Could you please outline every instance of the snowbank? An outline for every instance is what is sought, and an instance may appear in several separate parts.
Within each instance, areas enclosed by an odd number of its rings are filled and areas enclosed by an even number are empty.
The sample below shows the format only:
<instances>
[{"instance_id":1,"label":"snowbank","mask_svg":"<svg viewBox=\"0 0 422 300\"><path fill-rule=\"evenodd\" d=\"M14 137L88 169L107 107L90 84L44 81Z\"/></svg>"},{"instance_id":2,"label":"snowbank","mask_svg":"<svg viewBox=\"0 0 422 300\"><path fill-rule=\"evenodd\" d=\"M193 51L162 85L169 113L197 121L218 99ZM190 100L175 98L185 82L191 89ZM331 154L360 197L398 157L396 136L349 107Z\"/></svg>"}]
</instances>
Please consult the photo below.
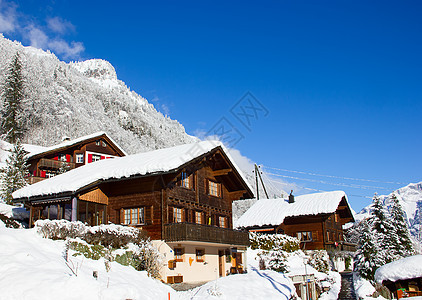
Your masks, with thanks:
<instances>
[{"instance_id":1,"label":"snowbank","mask_svg":"<svg viewBox=\"0 0 422 300\"><path fill-rule=\"evenodd\" d=\"M283 274L268 270L262 271L252 267L247 274L230 275L208 283L191 291L184 293L184 297L187 299L228 299L232 300L257 299L281 299L289 300L295 293L295 288L291 280Z\"/></svg>"},{"instance_id":2,"label":"snowbank","mask_svg":"<svg viewBox=\"0 0 422 300\"><path fill-rule=\"evenodd\" d=\"M146 272L140 272L130 267L123 266L115 262L111 262L111 270L107 273L103 258L96 261L84 258L70 256L70 267L67 266L62 255L64 248L64 241L56 241L44 239L38 235L34 229L10 229L0 226L0 283L1 299L8 299L147 299L168 299L168 292L171 292L171 299L178 299L178 295L174 290L158 281L147 276ZM98 279L93 278L93 271L98 271ZM77 273L76 277L73 272Z\"/></svg>"},{"instance_id":3,"label":"snowbank","mask_svg":"<svg viewBox=\"0 0 422 300\"><path fill-rule=\"evenodd\" d=\"M408 279L422 277L422 255L415 255L398 260L387 264L377 269L375 273L375 279L378 283L382 284L383 280L388 280L394 282L398 280Z\"/></svg>"}]
</instances>

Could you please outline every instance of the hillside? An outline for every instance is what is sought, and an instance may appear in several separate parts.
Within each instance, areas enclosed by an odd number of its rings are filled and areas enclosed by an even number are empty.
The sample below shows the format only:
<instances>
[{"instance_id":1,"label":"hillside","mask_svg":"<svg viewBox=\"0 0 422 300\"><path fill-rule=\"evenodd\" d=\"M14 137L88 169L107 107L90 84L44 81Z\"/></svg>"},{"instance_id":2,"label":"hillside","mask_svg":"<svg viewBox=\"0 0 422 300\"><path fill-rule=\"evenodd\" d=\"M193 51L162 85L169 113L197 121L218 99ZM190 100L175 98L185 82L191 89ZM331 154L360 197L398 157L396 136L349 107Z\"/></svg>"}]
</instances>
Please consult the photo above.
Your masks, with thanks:
<instances>
[{"instance_id":1,"label":"hillside","mask_svg":"<svg viewBox=\"0 0 422 300\"><path fill-rule=\"evenodd\" d=\"M417 183L412 183L406 186L399 189L388 195L381 195L380 198L386 208L390 209L391 205L390 196L395 193L402 207L405 212L409 227L411 233L413 237L421 241L420 236L421 232L422 220L422 182ZM355 215L355 219L359 221L363 219L369 215L372 207L372 203Z\"/></svg>"},{"instance_id":2,"label":"hillside","mask_svg":"<svg viewBox=\"0 0 422 300\"><path fill-rule=\"evenodd\" d=\"M24 47L20 43L11 41L0 35L0 84L4 81L6 70L16 52L20 53L23 64L23 70L26 80L26 90L27 99L24 105L26 125L28 129L24 138L24 143L47 146L61 142L63 136L74 138L99 131L107 131L129 154L191 142L197 139L188 135L182 125L159 112L144 98L126 86L124 82L118 79L114 68L108 61L97 59L74 63L66 63L61 61L52 53L31 47Z\"/></svg>"}]
</instances>

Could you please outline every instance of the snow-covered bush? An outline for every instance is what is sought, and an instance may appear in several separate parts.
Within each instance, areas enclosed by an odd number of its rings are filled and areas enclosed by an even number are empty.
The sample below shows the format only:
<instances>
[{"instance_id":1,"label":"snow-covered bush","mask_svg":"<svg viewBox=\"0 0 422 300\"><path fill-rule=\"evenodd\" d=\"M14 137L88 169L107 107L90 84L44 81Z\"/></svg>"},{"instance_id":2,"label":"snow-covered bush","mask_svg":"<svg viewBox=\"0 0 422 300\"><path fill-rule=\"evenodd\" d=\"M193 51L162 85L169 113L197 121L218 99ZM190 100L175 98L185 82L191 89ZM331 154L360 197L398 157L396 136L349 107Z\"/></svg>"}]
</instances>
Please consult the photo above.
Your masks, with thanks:
<instances>
[{"instance_id":1,"label":"snow-covered bush","mask_svg":"<svg viewBox=\"0 0 422 300\"><path fill-rule=\"evenodd\" d=\"M309 258L308 263L318 271L324 273L328 273L330 270L330 259L328 254L326 250L309 250L304 252L309 256Z\"/></svg>"},{"instance_id":2,"label":"snow-covered bush","mask_svg":"<svg viewBox=\"0 0 422 300\"><path fill-rule=\"evenodd\" d=\"M81 222L71 222L64 220L38 220L35 225L37 232L41 234L44 238L54 239L52 240L71 238L80 238L90 244L100 244L106 247L110 246L114 248L119 248L130 243L137 244L141 244L148 239L147 234L143 231L132 227L110 224L111 225L88 226Z\"/></svg>"},{"instance_id":3,"label":"snow-covered bush","mask_svg":"<svg viewBox=\"0 0 422 300\"><path fill-rule=\"evenodd\" d=\"M143 231L135 228L111 224L90 227L80 222L71 222L64 220L38 220L35 224L38 233L42 235L44 238L65 240L66 239L70 240L69 248L75 252L74 255L82 255L88 258L96 260L103 258L109 261L115 261L123 265L130 265L139 271L146 270L151 277L158 277L161 261L159 252L152 244Z\"/></svg>"},{"instance_id":4,"label":"snow-covered bush","mask_svg":"<svg viewBox=\"0 0 422 300\"><path fill-rule=\"evenodd\" d=\"M11 228L20 228L23 226L20 223L9 217L0 213L0 220L4 223L6 227Z\"/></svg>"},{"instance_id":5,"label":"snow-covered bush","mask_svg":"<svg viewBox=\"0 0 422 300\"><path fill-rule=\"evenodd\" d=\"M249 240L250 238L250 244L251 249L256 249L269 250L280 249L287 252L292 252L300 249L300 243L298 239L287 235L281 234L262 234L250 233Z\"/></svg>"}]
</instances>

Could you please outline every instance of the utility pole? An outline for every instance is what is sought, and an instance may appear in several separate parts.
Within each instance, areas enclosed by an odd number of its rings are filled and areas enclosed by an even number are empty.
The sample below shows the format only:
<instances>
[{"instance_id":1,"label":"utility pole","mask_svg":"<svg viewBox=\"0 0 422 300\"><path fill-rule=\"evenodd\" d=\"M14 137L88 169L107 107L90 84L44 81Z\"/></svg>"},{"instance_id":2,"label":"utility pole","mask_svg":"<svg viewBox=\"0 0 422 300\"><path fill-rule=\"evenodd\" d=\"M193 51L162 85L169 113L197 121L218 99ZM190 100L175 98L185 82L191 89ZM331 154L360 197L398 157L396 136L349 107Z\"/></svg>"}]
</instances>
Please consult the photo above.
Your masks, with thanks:
<instances>
[{"instance_id":1,"label":"utility pole","mask_svg":"<svg viewBox=\"0 0 422 300\"><path fill-rule=\"evenodd\" d=\"M257 170L257 166L255 163L255 171L256 187L256 197L258 201L259 199L259 192L258 177L258 173L259 171Z\"/></svg>"},{"instance_id":2,"label":"utility pole","mask_svg":"<svg viewBox=\"0 0 422 300\"><path fill-rule=\"evenodd\" d=\"M260 166L258 167L256 163L255 165L255 169L258 174L263 188L266 196L268 200L269 198L268 193L267 193L265 185L262 178L260 170L259 171Z\"/></svg>"}]
</instances>

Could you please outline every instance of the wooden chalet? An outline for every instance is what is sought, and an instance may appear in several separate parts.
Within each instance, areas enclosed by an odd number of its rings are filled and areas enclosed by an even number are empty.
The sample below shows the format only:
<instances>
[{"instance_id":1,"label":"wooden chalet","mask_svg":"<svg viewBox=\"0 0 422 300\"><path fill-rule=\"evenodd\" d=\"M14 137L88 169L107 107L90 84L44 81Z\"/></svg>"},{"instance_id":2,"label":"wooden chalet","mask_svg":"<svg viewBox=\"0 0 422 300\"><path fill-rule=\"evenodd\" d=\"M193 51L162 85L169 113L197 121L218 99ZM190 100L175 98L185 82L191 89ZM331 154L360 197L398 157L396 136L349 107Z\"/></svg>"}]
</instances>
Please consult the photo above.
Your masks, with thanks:
<instances>
[{"instance_id":1,"label":"wooden chalet","mask_svg":"<svg viewBox=\"0 0 422 300\"><path fill-rule=\"evenodd\" d=\"M42 147L40 151L31 152L27 155L29 167L29 172L28 183L32 184L45 179L55 176L61 172L73 169L98 160L106 159L125 156L126 154L105 132L99 132L72 140L65 138L63 142L57 145L49 147Z\"/></svg>"},{"instance_id":2,"label":"wooden chalet","mask_svg":"<svg viewBox=\"0 0 422 300\"><path fill-rule=\"evenodd\" d=\"M415 256L406 257L392 262L378 268L375 273L375 279L378 283L383 285L388 288L394 299L400 299L404 298L415 299L422 299L422 255L413 255Z\"/></svg>"},{"instance_id":3,"label":"wooden chalet","mask_svg":"<svg viewBox=\"0 0 422 300\"><path fill-rule=\"evenodd\" d=\"M92 163L26 187L13 193L14 202L23 202L30 210L30 225L42 218L77 220L93 225L111 222L140 228L146 231L167 260L161 272L163 281L170 282L190 282L211 280L229 273L243 272L246 266L245 253L249 241L248 232L233 230L232 211L232 201L253 197L253 193L242 174L228 155L223 146L216 142L207 141L194 144L184 145Z\"/></svg>"},{"instance_id":4,"label":"wooden chalet","mask_svg":"<svg viewBox=\"0 0 422 300\"><path fill-rule=\"evenodd\" d=\"M244 228L252 232L273 233L281 233L296 237L301 241L301 248L305 250L311 250L324 249L329 250L352 251L356 251L356 245L344 241L343 232L343 225L349 222L353 222L354 218L347 200L346 194L342 191L329 192L304 195L296 197L290 195L289 199L262 199L257 201L237 222L237 227Z\"/></svg>"}]
</instances>

